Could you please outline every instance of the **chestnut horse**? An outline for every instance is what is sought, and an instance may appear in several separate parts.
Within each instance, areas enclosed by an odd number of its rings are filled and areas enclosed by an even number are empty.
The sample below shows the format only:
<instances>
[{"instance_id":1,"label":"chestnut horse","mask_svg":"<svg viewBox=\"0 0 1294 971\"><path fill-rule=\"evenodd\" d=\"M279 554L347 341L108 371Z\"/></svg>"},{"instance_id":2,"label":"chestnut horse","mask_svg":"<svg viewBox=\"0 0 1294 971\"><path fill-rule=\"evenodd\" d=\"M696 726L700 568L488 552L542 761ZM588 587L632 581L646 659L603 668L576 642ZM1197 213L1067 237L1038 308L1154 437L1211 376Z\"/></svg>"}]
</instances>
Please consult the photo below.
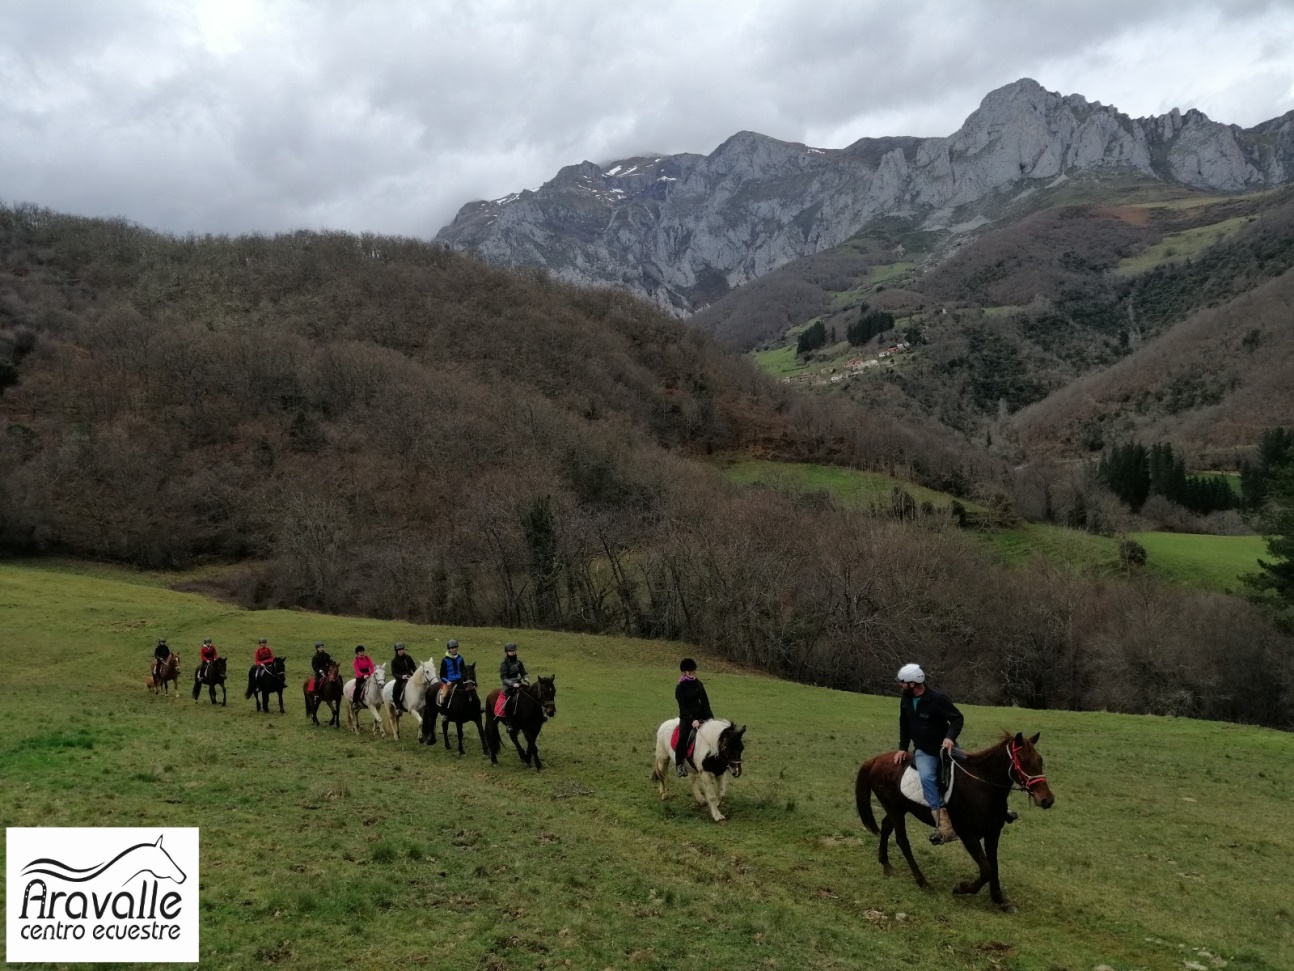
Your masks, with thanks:
<instances>
[{"instance_id":1,"label":"chestnut horse","mask_svg":"<svg viewBox=\"0 0 1294 971\"><path fill-rule=\"evenodd\" d=\"M307 716L315 726L319 725L317 714L322 704L327 704L331 712L328 726L340 728L340 713L343 694L343 684L339 674L339 663L333 662L328 665L326 674L313 676L302 684Z\"/></svg>"},{"instance_id":2,"label":"chestnut horse","mask_svg":"<svg viewBox=\"0 0 1294 971\"><path fill-rule=\"evenodd\" d=\"M169 683L174 682L178 692L179 675L180 671L179 664L180 659L178 654L172 652L164 661L160 660L155 662L152 676L153 682L150 688L154 693L169 693Z\"/></svg>"},{"instance_id":3,"label":"chestnut horse","mask_svg":"<svg viewBox=\"0 0 1294 971\"><path fill-rule=\"evenodd\" d=\"M1048 810L1055 801L1042 772L1043 760L1035 747L1040 734L1027 739L1021 734L1004 733L995 745L954 761L955 786L946 807L957 836L980 868L978 879L961 881L953 888L953 894L975 894L988 882L993 902L1011 912L1015 905L1003 897L999 881L998 842L1007 818L1009 792L1024 791L1036 805ZM929 890L929 884L914 859L908 839L905 818L908 813L927 826L936 825L928 807L903 795L899 784L911 760L906 757L897 765L894 751L876 757L860 766L856 782L856 807L861 820L868 831L879 836L878 859L887 877L894 874L888 858L888 841L892 832L920 888ZM886 812L879 828L873 815L871 797L873 793Z\"/></svg>"}]
</instances>

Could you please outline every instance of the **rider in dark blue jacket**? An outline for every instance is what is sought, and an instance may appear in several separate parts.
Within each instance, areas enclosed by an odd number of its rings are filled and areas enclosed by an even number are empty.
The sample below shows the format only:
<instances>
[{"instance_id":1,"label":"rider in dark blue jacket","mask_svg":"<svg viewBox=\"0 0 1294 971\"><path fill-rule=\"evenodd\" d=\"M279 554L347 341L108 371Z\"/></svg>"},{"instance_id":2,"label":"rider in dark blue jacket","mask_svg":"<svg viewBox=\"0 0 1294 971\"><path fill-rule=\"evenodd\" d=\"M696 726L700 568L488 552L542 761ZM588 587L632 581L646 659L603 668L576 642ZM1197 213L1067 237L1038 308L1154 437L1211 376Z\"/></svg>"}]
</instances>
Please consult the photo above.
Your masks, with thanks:
<instances>
[{"instance_id":1,"label":"rider in dark blue jacket","mask_svg":"<svg viewBox=\"0 0 1294 971\"><path fill-rule=\"evenodd\" d=\"M462 680L464 665L464 660L459 653L459 646L457 640L452 639L447 642L447 651L440 664L439 675L442 682L438 704L444 704L451 686Z\"/></svg>"}]
</instances>

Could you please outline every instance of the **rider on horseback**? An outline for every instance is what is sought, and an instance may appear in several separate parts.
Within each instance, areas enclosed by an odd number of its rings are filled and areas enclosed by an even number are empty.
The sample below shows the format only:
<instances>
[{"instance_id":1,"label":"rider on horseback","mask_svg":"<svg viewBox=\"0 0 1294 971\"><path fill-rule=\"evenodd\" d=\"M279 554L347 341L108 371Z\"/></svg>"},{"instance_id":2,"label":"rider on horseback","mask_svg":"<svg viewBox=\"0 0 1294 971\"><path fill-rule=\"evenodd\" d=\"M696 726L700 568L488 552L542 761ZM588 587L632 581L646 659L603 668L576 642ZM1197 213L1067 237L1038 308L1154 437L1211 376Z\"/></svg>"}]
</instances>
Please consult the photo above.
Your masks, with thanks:
<instances>
[{"instance_id":1,"label":"rider on horseback","mask_svg":"<svg viewBox=\"0 0 1294 971\"><path fill-rule=\"evenodd\" d=\"M926 676L918 664L906 664L898 671L897 680L901 687L899 751L893 761L899 765L908 758L907 748L910 742L914 744L913 760L921 781L923 793L938 826L938 843L952 842L957 838L945 807L938 775L941 749L952 757L961 753L954 743L964 724L964 717L947 696L925 684Z\"/></svg>"},{"instance_id":2,"label":"rider on horseback","mask_svg":"<svg viewBox=\"0 0 1294 971\"><path fill-rule=\"evenodd\" d=\"M265 638L260 638L254 653L254 665L258 679L272 677L272 666L274 662L274 656Z\"/></svg>"},{"instance_id":3,"label":"rider on horseback","mask_svg":"<svg viewBox=\"0 0 1294 971\"><path fill-rule=\"evenodd\" d=\"M366 649L363 645L358 645L355 649L355 656L353 662L353 670L356 678L356 682L352 699L352 707L356 711L363 706L363 692L367 679L375 673L375 667L371 658L365 653Z\"/></svg>"},{"instance_id":4,"label":"rider on horseback","mask_svg":"<svg viewBox=\"0 0 1294 971\"><path fill-rule=\"evenodd\" d=\"M706 690L695 674L697 665L694 659L687 657L680 662L681 675L676 686L675 694L679 709L679 730L675 753L675 763L678 776L685 778L687 771L685 759L689 740L694 729L698 729L703 722L713 718Z\"/></svg>"},{"instance_id":5,"label":"rider on horseback","mask_svg":"<svg viewBox=\"0 0 1294 971\"><path fill-rule=\"evenodd\" d=\"M417 662L406 653L406 648L404 642L396 642L394 646L395 654L390 666L391 671L396 680L393 689L393 699L397 712L405 711L402 702L403 695L406 687L406 682L417 670Z\"/></svg>"},{"instance_id":6,"label":"rider on horseback","mask_svg":"<svg viewBox=\"0 0 1294 971\"><path fill-rule=\"evenodd\" d=\"M514 692L520 685L529 683L526 669L523 662L517 657L517 644L509 642L505 646L505 659L500 665L499 671L504 697L504 716L505 722L515 706Z\"/></svg>"},{"instance_id":7,"label":"rider on horseback","mask_svg":"<svg viewBox=\"0 0 1294 971\"><path fill-rule=\"evenodd\" d=\"M442 682L437 703L440 707L446 703L449 692L463 677L464 660L459 654L459 645L456 639L450 639L447 643L447 651L440 664L439 675Z\"/></svg>"},{"instance_id":8,"label":"rider on horseback","mask_svg":"<svg viewBox=\"0 0 1294 971\"><path fill-rule=\"evenodd\" d=\"M204 683L206 674L210 665L216 661L218 657L218 653L211 638L204 638L200 653L200 658L201 662L197 674L197 680Z\"/></svg>"},{"instance_id":9,"label":"rider on horseback","mask_svg":"<svg viewBox=\"0 0 1294 971\"><path fill-rule=\"evenodd\" d=\"M315 642L315 652L311 660L311 668L313 672L316 685L326 677L334 661L326 650L324 642Z\"/></svg>"},{"instance_id":10,"label":"rider on horseback","mask_svg":"<svg viewBox=\"0 0 1294 971\"><path fill-rule=\"evenodd\" d=\"M154 659L152 672L155 683L160 681L164 666L171 655L171 651L167 643L167 638L160 638L157 643L154 653Z\"/></svg>"}]
</instances>

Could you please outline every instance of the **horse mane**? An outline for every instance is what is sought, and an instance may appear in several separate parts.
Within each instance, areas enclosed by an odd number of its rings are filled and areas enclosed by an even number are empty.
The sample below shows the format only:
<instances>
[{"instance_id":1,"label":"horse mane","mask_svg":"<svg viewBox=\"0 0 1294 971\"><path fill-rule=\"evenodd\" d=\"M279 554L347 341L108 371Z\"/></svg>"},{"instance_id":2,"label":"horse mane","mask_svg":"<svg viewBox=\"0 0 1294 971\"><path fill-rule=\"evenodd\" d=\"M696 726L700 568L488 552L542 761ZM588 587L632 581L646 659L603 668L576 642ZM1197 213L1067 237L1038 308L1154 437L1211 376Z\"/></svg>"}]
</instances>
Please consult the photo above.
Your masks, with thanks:
<instances>
[{"instance_id":1,"label":"horse mane","mask_svg":"<svg viewBox=\"0 0 1294 971\"><path fill-rule=\"evenodd\" d=\"M996 754L1014 738L1014 734L1005 730L1001 730L998 739L986 748L973 752L966 753L965 759L969 762L978 762L986 760Z\"/></svg>"}]
</instances>

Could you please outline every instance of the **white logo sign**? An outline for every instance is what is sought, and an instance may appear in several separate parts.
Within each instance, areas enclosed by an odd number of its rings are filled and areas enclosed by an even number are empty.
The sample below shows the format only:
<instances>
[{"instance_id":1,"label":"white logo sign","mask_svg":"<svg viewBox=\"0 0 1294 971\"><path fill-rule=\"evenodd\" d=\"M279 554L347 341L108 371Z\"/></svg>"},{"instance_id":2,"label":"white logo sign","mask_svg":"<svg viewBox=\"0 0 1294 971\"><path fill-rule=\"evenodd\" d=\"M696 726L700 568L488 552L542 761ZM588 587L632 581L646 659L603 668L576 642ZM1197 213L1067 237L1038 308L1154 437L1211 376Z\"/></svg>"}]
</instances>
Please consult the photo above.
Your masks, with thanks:
<instances>
[{"instance_id":1,"label":"white logo sign","mask_svg":"<svg viewBox=\"0 0 1294 971\"><path fill-rule=\"evenodd\" d=\"M195 828L50 828L7 828L6 857L6 957L8 962L195 962L199 961L199 830Z\"/></svg>"}]
</instances>

